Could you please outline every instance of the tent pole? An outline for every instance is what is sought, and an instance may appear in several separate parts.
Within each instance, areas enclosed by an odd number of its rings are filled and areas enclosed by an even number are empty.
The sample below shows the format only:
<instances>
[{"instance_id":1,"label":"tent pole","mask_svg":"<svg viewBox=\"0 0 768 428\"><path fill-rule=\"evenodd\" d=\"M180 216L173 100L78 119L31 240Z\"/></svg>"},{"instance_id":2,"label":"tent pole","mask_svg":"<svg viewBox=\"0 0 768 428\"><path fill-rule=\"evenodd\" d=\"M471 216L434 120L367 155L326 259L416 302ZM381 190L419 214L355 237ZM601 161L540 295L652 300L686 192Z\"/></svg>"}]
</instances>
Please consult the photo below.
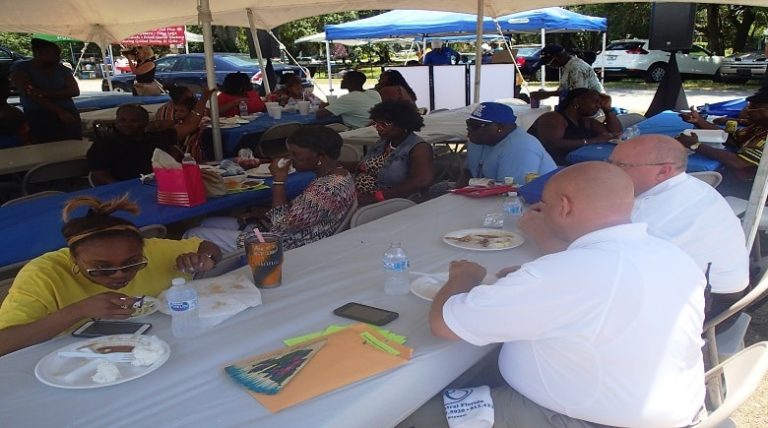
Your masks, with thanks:
<instances>
[{"instance_id":1,"label":"tent pole","mask_svg":"<svg viewBox=\"0 0 768 428\"><path fill-rule=\"evenodd\" d=\"M603 65L600 66L600 84L602 84L604 88L605 86L605 49L606 45L605 43L608 36L607 32L603 32Z\"/></svg>"},{"instance_id":2,"label":"tent pole","mask_svg":"<svg viewBox=\"0 0 768 428\"><path fill-rule=\"evenodd\" d=\"M411 52L413 52L413 48L415 43L415 39L412 39L411 42L409 49L409 53L404 60L403 66L407 66L408 60L409 57Z\"/></svg>"},{"instance_id":3,"label":"tent pole","mask_svg":"<svg viewBox=\"0 0 768 428\"><path fill-rule=\"evenodd\" d=\"M208 88L216 88L217 86L214 64L213 51L212 16L209 4L209 0L198 0L198 18L202 27L204 48L206 75ZM210 100L211 119L214 155L215 160L223 160L223 152L221 134L219 119L219 111L218 98L213 95Z\"/></svg>"},{"instance_id":4,"label":"tent pole","mask_svg":"<svg viewBox=\"0 0 768 428\"><path fill-rule=\"evenodd\" d=\"M185 54L189 54L189 43L186 36L187 32L187 27L185 24L184 28L185 40Z\"/></svg>"},{"instance_id":5,"label":"tent pole","mask_svg":"<svg viewBox=\"0 0 768 428\"><path fill-rule=\"evenodd\" d=\"M106 79L108 84L109 92L113 91L113 86L111 78L114 74L114 59L112 46L110 42L107 49L110 60L110 64L105 67L106 72L107 74ZM110 65L113 68L110 71Z\"/></svg>"},{"instance_id":6,"label":"tent pole","mask_svg":"<svg viewBox=\"0 0 768 428\"><path fill-rule=\"evenodd\" d=\"M768 156L765 160L761 158L752 187L746 211L743 218L743 227L746 237L746 247L748 251L752 251L756 239L766 200L768 197Z\"/></svg>"},{"instance_id":7,"label":"tent pole","mask_svg":"<svg viewBox=\"0 0 768 428\"><path fill-rule=\"evenodd\" d=\"M495 24L498 32L502 39L504 43L505 48L510 54L513 60L513 64L517 74L519 74L521 81L521 90L524 88L529 95L531 92L527 81L523 75L521 70L517 63L515 55L513 54L511 45L508 40L504 35L503 31L500 25L496 19L493 20Z\"/></svg>"},{"instance_id":8,"label":"tent pole","mask_svg":"<svg viewBox=\"0 0 768 428\"><path fill-rule=\"evenodd\" d=\"M333 90L332 73L331 57L330 50L330 41L326 40L325 42L326 48L326 59L328 78L329 90L329 94L333 94L334 88Z\"/></svg>"},{"instance_id":9,"label":"tent pole","mask_svg":"<svg viewBox=\"0 0 768 428\"><path fill-rule=\"evenodd\" d=\"M540 76L541 80L540 85L540 89L543 90L545 89L546 71L546 64L541 66L541 71ZM545 30L543 27L541 30L541 47L544 48L546 43L545 38Z\"/></svg>"},{"instance_id":10,"label":"tent pole","mask_svg":"<svg viewBox=\"0 0 768 428\"><path fill-rule=\"evenodd\" d=\"M298 61L287 49L283 49L283 50L290 60L304 72L306 77L308 81L314 85L314 82L308 69L302 66ZM274 34L271 30L268 30L269 35L281 46L285 46Z\"/></svg>"},{"instance_id":11,"label":"tent pole","mask_svg":"<svg viewBox=\"0 0 768 428\"><path fill-rule=\"evenodd\" d=\"M478 0L477 5L478 9L476 27L476 38L475 61L474 93L474 103L479 103L480 101L481 76L482 54L483 32L484 8L484 0Z\"/></svg>"},{"instance_id":12,"label":"tent pole","mask_svg":"<svg viewBox=\"0 0 768 428\"><path fill-rule=\"evenodd\" d=\"M257 31L254 21L253 12L251 8L246 8L251 33L258 59L260 69L262 77L262 85L265 90L265 94L268 96L271 92L271 88L270 83L268 79L268 74L265 68L263 56Z\"/></svg>"}]
</instances>

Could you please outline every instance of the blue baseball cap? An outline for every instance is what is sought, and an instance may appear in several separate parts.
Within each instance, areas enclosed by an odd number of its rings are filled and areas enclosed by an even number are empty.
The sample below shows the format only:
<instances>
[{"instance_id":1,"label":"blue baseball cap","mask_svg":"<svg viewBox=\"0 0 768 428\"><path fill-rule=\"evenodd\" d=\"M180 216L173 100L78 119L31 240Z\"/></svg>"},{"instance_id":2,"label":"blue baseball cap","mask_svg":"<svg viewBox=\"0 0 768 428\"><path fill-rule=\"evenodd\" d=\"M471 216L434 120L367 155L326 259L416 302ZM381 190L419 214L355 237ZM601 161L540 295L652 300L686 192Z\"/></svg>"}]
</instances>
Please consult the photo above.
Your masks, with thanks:
<instances>
[{"instance_id":1,"label":"blue baseball cap","mask_svg":"<svg viewBox=\"0 0 768 428\"><path fill-rule=\"evenodd\" d=\"M483 122L489 122L503 124L516 124L516 117L512 108L505 104L493 102L483 102L478 105L468 118Z\"/></svg>"}]
</instances>

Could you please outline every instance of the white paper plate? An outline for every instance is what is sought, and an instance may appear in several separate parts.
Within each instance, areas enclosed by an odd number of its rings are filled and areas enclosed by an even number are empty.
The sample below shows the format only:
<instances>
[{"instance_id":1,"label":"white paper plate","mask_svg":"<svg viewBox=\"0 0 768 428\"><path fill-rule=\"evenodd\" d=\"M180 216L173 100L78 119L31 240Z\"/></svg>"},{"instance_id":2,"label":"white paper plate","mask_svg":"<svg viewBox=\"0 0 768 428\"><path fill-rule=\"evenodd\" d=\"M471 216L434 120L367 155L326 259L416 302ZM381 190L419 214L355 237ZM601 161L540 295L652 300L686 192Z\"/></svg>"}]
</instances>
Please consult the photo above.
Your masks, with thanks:
<instances>
[{"instance_id":1,"label":"white paper plate","mask_svg":"<svg viewBox=\"0 0 768 428\"><path fill-rule=\"evenodd\" d=\"M447 281L449 276L447 272L433 274L435 276L420 276L411 282L411 292L415 295L427 301L432 301L439 290L444 286ZM482 284L494 284L498 278L494 275L489 274L483 279Z\"/></svg>"},{"instance_id":2,"label":"white paper plate","mask_svg":"<svg viewBox=\"0 0 768 428\"><path fill-rule=\"evenodd\" d=\"M240 127L240 125L236 123L220 123L220 129L224 129L235 128ZM212 126L213 125L209 124L205 126L208 128L212 128Z\"/></svg>"},{"instance_id":3,"label":"white paper plate","mask_svg":"<svg viewBox=\"0 0 768 428\"><path fill-rule=\"evenodd\" d=\"M137 309L129 319L134 319L144 317L152 314L156 312L162 304L160 300L154 297L150 296L145 296L143 304L141 308Z\"/></svg>"},{"instance_id":4,"label":"white paper plate","mask_svg":"<svg viewBox=\"0 0 768 428\"><path fill-rule=\"evenodd\" d=\"M112 382L100 384L93 381L92 377L96 372L97 366L105 360L85 358L67 358L58 356L59 351L72 351L91 345L103 346L126 345L135 345L149 341L151 336L133 335L113 335L89 339L65 346L43 357L37 364L34 371L37 378L43 383L53 387L68 389L88 389L105 387L127 382L146 375L154 371L164 364L170 356L171 352L169 345L160 339L156 338L164 350L163 356L150 366L135 366L130 363L114 363L122 375Z\"/></svg>"},{"instance_id":5,"label":"white paper plate","mask_svg":"<svg viewBox=\"0 0 768 428\"><path fill-rule=\"evenodd\" d=\"M247 176L251 177L264 178L269 178L272 176L269 169L270 163L260 164L259 167L250 169L246 171ZM290 165L289 170L289 175L296 171L294 167Z\"/></svg>"},{"instance_id":6,"label":"white paper plate","mask_svg":"<svg viewBox=\"0 0 768 428\"><path fill-rule=\"evenodd\" d=\"M693 133L697 135L699 142L712 145L718 145L726 142L728 138L728 134L722 130L696 129L687 129L683 131L683 134L689 136Z\"/></svg>"},{"instance_id":7,"label":"white paper plate","mask_svg":"<svg viewBox=\"0 0 768 428\"><path fill-rule=\"evenodd\" d=\"M496 251L509 249L517 247L523 244L526 240L520 235L512 232L495 229L481 228L475 229L467 229L451 232L445 235L442 239L447 244L458 248L481 251ZM468 242L462 242L452 238L460 238L472 235L472 239ZM489 239L489 243L485 246L482 241L484 239ZM487 238L477 235L483 235L492 236L492 238Z\"/></svg>"}]
</instances>

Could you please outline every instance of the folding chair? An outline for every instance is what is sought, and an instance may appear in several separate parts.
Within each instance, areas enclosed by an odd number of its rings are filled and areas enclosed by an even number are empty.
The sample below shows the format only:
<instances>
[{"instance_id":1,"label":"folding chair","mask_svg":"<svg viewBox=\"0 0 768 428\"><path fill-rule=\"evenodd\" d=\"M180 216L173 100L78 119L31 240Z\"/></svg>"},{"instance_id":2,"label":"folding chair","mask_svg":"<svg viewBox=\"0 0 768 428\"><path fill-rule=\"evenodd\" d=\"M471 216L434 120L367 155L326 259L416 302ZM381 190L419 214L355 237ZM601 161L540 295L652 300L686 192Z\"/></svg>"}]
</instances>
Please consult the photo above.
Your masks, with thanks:
<instances>
[{"instance_id":1,"label":"folding chair","mask_svg":"<svg viewBox=\"0 0 768 428\"><path fill-rule=\"evenodd\" d=\"M624 129L630 126L634 125L642 121L646 120L646 117L640 114L636 113L629 113L627 114L623 114L617 115L617 118L621 124Z\"/></svg>"},{"instance_id":2,"label":"folding chair","mask_svg":"<svg viewBox=\"0 0 768 428\"><path fill-rule=\"evenodd\" d=\"M147 239L154 238L165 238L167 234L167 229L164 225L160 224L152 224L150 225L143 226L139 228L139 229L143 238Z\"/></svg>"},{"instance_id":3,"label":"folding chair","mask_svg":"<svg viewBox=\"0 0 768 428\"><path fill-rule=\"evenodd\" d=\"M768 369L768 342L764 341L755 344L743 350L731 358L707 371L705 381L709 384L713 382L718 384L724 380L728 390L723 394L721 403L714 408L696 427L700 428L735 427L734 423L729 418L755 391L759 386Z\"/></svg>"},{"instance_id":4,"label":"folding chair","mask_svg":"<svg viewBox=\"0 0 768 428\"><path fill-rule=\"evenodd\" d=\"M335 230L334 234L340 233L348 229L350 225L351 219L358 209L359 205L357 199L355 198L352 205L349 209L338 228Z\"/></svg>"},{"instance_id":5,"label":"folding chair","mask_svg":"<svg viewBox=\"0 0 768 428\"><path fill-rule=\"evenodd\" d=\"M9 278L0 280L0 304L2 303L7 296L10 288L14 280L14 276Z\"/></svg>"},{"instance_id":6,"label":"folding chair","mask_svg":"<svg viewBox=\"0 0 768 428\"><path fill-rule=\"evenodd\" d=\"M65 193L60 191L43 191L36 193L20 197L4 202L0 207L4 207L14 205L28 201Z\"/></svg>"},{"instance_id":7,"label":"folding chair","mask_svg":"<svg viewBox=\"0 0 768 428\"><path fill-rule=\"evenodd\" d=\"M28 195L32 193L37 193L35 189L45 185L47 191L53 186L60 190L71 191L89 187L87 183L87 178L89 171L87 159L85 157L63 161L46 163L38 165L28 171L23 178L22 183L22 191L23 195Z\"/></svg>"},{"instance_id":8,"label":"folding chair","mask_svg":"<svg viewBox=\"0 0 768 428\"><path fill-rule=\"evenodd\" d=\"M688 174L710 185L715 188L722 182L723 178L719 172L715 171L701 171L697 172L693 172Z\"/></svg>"},{"instance_id":9,"label":"folding chair","mask_svg":"<svg viewBox=\"0 0 768 428\"><path fill-rule=\"evenodd\" d=\"M13 278L29 260L23 260L23 261L3 266L0 267L0 279L5 280L3 279Z\"/></svg>"},{"instance_id":10,"label":"folding chair","mask_svg":"<svg viewBox=\"0 0 768 428\"><path fill-rule=\"evenodd\" d=\"M341 148L340 156L338 160L342 162L359 162L362 157L362 155L358 149L354 146L348 144L344 144Z\"/></svg>"},{"instance_id":11,"label":"folding chair","mask_svg":"<svg viewBox=\"0 0 768 428\"><path fill-rule=\"evenodd\" d=\"M266 130L261 136L257 144L257 150L261 157L270 158L274 158L287 155L287 150L285 143L286 139L295 133L301 127L301 123L291 122L276 125Z\"/></svg>"},{"instance_id":12,"label":"folding chair","mask_svg":"<svg viewBox=\"0 0 768 428\"><path fill-rule=\"evenodd\" d=\"M360 208L355 212L350 221L350 228L353 228L407 208L413 207L416 203L408 199L398 198L394 198Z\"/></svg>"}]
</instances>

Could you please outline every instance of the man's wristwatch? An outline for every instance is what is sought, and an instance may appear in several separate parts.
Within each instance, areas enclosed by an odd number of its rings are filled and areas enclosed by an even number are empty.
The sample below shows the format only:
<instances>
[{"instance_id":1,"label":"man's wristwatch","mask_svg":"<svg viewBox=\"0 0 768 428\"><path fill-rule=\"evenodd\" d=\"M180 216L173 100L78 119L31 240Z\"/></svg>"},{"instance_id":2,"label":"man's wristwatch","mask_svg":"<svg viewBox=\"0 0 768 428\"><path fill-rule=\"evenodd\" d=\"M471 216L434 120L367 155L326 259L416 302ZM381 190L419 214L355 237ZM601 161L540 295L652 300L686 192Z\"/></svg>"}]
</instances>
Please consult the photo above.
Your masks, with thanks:
<instances>
[{"instance_id":1,"label":"man's wristwatch","mask_svg":"<svg viewBox=\"0 0 768 428\"><path fill-rule=\"evenodd\" d=\"M697 142L689 146L689 149L693 151L695 151L700 147L702 143L701 142Z\"/></svg>"}]
</instances>

